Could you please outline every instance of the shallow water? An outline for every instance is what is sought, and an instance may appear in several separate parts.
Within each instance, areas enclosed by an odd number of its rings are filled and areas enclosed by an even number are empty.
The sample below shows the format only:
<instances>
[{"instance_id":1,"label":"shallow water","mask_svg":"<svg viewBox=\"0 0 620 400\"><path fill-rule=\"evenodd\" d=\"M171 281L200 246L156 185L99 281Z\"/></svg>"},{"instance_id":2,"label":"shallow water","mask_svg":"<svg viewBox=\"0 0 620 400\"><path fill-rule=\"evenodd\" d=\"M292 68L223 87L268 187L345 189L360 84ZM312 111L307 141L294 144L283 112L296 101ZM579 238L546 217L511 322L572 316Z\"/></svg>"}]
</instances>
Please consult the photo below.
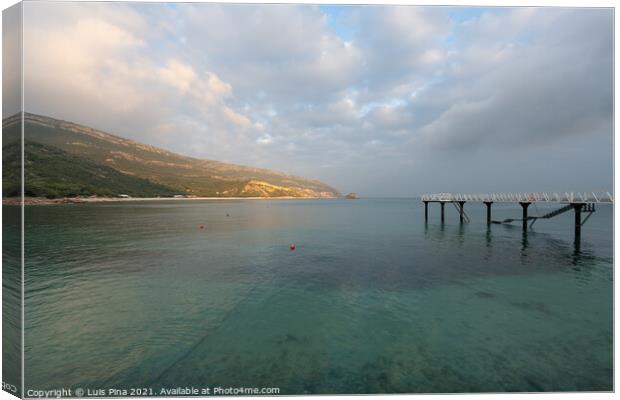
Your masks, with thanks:
<instances>
[{"instance_id":1,"label":"shallow water","mask_svg":"<svg viewBox=\"0 0 620 400\"><path fill-rule=\"evenodd\" d=\"M358 200L190 201L40 206L26 207L25 338L26 388L107 388L196 386L279 387L282 393L334 393L612 390L612 312L613 308L612 207L601 205L584 226L580 246L573 245L573 211L549 220L538 221L526 236L518 225L486 225L484 205L466 204L472 223L459 225L456 210L446 207L446 224L439 224L439 207L430 207L429 223L424 224L423 205L416 199L366 199ZM520 217L519 205L493 205L494 219ZM541 206L530 206L530 216L547 211Z\"/></svg>"}]
</instances>

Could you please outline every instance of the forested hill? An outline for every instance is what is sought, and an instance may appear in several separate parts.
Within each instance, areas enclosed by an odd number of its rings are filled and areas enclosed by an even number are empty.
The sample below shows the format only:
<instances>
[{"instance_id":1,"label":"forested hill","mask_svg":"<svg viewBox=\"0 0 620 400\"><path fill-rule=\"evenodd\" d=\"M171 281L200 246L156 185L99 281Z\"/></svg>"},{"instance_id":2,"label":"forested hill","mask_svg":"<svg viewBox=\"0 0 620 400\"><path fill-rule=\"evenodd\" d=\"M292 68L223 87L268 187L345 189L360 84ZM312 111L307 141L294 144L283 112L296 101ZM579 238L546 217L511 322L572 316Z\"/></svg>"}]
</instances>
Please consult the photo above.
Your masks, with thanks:
<instances>
[{"instance_id":1,"label":"forested hill","mask_svg":"<svg viewBox=\"0 0 620 400\"><path fill-rule=\"evenodd\" d=\"M281 197L318 198L341 197L338 191L322 182L264 169L183 156L155 147L74 123L27 113L24 117L26 181L26 191L35 196L62 197L81 195L100 195L104 196L124 194L136 197L171 196L175 194L190 196L225 197ZM19 118L12 117L3 120L3 196L9 196L15 193L15 185L19 185L18 177L9 165L19 161L18 146L20 134Z\"/></svg>"}]
</instances>

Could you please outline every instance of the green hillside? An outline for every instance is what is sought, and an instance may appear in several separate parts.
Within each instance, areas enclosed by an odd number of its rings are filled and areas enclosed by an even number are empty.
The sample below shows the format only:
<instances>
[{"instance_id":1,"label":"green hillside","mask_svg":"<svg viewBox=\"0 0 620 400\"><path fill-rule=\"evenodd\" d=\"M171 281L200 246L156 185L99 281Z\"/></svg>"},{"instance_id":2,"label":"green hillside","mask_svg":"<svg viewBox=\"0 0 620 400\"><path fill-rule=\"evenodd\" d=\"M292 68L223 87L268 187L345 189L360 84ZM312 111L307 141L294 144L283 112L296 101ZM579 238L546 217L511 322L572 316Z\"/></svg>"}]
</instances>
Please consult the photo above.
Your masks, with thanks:
<instances>
[{"instance_id":1,"label":"green hillside","mask_svg":"<svg viewBox=\"0 0 620 400\"><path fill-rule=\"evenodd\" d=\"M116 196L120 194L125 194L135 197L146 197L171 196L178 192L173 189L147 181L148 180L127 175L107 166L98 164L90 160L64 151L55 147L32 142L26 140L24 149L25 157L24 167L25 171L25 196L53 198L96 195L107 196ZM19 141L14 141L3 148L3 195L9 197L18 196L21 190L19 177L21 154Z\"/></svg>"},{"instance_id":2,"label":"green hillside","mask_svg":"<svg viewBox=\"0 0 620 400\"><path fill-rule=\"evenodd\" d=\"M341 197L336 190L322 182L285 174L269 170L183 156L161 149L73 123L26 113L24 119L24 137L29 142L50 146L89 161L101 167L107 167L116 171L126 177L142 178L152 185L158 185L159 191L163 187L176 193L194 196L227 197ZM10 118L3 121L3 138L5 145L19 138L19 119ZM110 175L107 179L116 179L119 177ZM151 196L145 192L140 197ZM69 181L74 178L66 177Z\"/></svg>"}]
</instances>

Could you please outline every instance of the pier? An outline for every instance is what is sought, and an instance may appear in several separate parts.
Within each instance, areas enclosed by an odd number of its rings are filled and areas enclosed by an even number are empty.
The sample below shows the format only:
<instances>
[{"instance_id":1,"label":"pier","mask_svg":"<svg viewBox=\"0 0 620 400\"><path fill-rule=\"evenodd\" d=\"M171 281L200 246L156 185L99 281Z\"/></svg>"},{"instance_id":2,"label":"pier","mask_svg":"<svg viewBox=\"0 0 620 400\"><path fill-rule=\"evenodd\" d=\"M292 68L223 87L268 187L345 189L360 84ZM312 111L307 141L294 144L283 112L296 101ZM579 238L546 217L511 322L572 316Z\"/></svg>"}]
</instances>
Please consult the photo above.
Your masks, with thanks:
<instances>
[{"instance_id":1,"label":"pier","mask_svg":"<svg viewBox=\"0 0 620 400\"><path fill-rule=\"evenodd\" d=\"M421 196L425 209L425 222L428 222L428 213L429 203L439 203L441 223L445 223L445 206L448 202L453 205L459 214L460 223L470 222L469 216L465 213L465 204L469 202L485 204L486 208L486 221L488 225L493 223L502 224L517 222L521 222L523 231L526 232L538 219L549 219L574 209L574 220L575 240L579 240L581 235L581 228L596 210L595 205L602 203L613 204L613 196L608 192L603 193L587 192L565 192L563 193L513 193L475 194L453 194L449 193L425 194ZM492 220L492 207L493 203L518 203L522 209L521 218L511 218L500 221ZM538 203L555 203L562 206L561 207L545 214L536 216L528 215L529 205ZM582 213L587 214L582 221Z\"/></svg>"}]
</instances>

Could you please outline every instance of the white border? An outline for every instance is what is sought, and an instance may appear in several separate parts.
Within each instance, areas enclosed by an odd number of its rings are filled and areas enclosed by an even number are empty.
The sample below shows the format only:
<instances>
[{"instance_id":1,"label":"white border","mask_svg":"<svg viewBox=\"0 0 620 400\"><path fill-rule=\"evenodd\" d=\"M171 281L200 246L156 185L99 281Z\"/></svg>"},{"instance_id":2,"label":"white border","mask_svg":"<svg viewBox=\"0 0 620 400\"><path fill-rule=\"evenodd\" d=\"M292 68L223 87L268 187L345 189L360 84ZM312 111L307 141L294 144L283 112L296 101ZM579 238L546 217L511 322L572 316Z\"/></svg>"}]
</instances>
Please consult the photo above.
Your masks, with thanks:
<instances>
[{"instance_id":1,"label":"white border","mask_svg":"<svg viewBox=\"0 0 620 400\"><path fill-rule=\"evenodd\" d=\"M351 0L302 0L288 1L276 0L264 1L256 0L234 1L227 0L209 1L185 0L186 3L203 2L236 3L287 3L316 4L338 4L342 5L351 4L392 4L415 5L458 6L475 6L490 7L494 6L509 7L515 6L558 7L609 7L614 8L614 147L614 199L617 180L615 157L618 144L615 140L615 117L617 110L615 99L617 84L615 79L616 69L615 57L619 34L615 29L615 13L616 1L610 0L593 0L589 1L565 0L523 0L502 2L489 0L468 1L464 0L449 0L445 1L431 0L420 1L394 0L357 1ZM531 399L543 396L548 399L581 399L585 398L604 399L615 397L614 393L561 393L529 394L519 393L517 394L466 394L444 395L459 398L463 397L473 399L500 399L508 397L512 399ZM615 345L615 338L618 331L617 305L615 295L615 268L614 271L614 386L618 379L618 370L615 363L618 354L618 350ZM620 220L614 204L614 266L619 252L618 238L615 234L615 228ZM361 396L303 396L304 399L359 399ZM392 397L411 399L422 399L435 398L443 395L388 395ZM24 271L23 267L24 247L24 233L22 229L22 322L24 317L23 305L24 301ZM0 0L0 5L3 10L19 2L14 0ZM16 399L15 397L4 391L0 391L0 400ZM136 2L171 2L163 0L132 0ZM22 70L22 109L24 104L24 78ZM23 356L24 344L22 331L22 378L24 373ZM23 153L22 155L22 197L23 193ZM234 397L238 399L256 399L256 397ZM24 222L24 214L22 206L22 227ZM364 398L374 398L379 396L371 395ZM2 62L0 52L0 72ZM23 140L23 120L22 122L22 142ZM22 66L23 64L23 45L22 47ZM298 396L279 396L285 398ZM83 2L96 0L78 0ZM22 22L23 20L23 6L22 8ZM0 232L0 247L1 243L1 230ZM178 397L174 399L186 399ZM22 390L24 384L22 379Z\"/></svg>"}]
</instances>

